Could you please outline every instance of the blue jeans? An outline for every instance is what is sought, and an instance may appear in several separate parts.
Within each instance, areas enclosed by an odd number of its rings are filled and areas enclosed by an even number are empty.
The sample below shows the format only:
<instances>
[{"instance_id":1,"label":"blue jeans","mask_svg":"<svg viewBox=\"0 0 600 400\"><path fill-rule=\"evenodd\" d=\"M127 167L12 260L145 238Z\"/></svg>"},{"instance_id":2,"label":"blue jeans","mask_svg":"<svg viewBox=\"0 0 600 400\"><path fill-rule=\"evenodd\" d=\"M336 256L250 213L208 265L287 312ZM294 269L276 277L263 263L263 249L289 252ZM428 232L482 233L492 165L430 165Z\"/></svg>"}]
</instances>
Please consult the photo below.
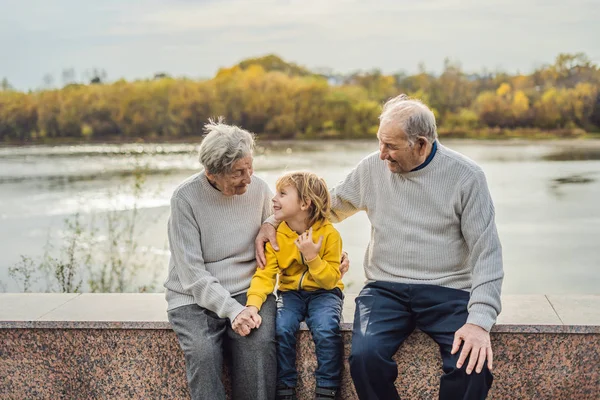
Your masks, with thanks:
<instances>
[{"instance_id":1,"label":"blue jeans","mask_svg":"<svg viewBox=\"0 0 600 400\"><path fill-rule=\"evenodd\" d=\"M330 290L321 289L314 291L287 291L278 293L276 327L278 374L277 384L295 388L297 382L296 359L296 335L301 321L305 320L311 332L314 341L317 360L317 367L315 374L317 386L335 388L339 387L343 353L342 340L340 330L340 324L343 302L343 295L340 288Z\"/></svg>"},{"instance_id":2,"label":"blue jeans","mask_svg":"<svg viewBox=\"0 0 600 400\"><path fill-rule=\"evenodd\" d=\"M350 362L351 375L359 398L371 400L391 400L400 398L394 385L398 372L397 366L392 358L400 346L416 327L430 336L439 345L443 363L443 374L440 384L439 398L444 400L457 399L485 399L492 383L493 377L486 364L482 372L466 374L467 361L460 370L455 367L461 351L450 355L455 332L465 324L468 316L467 305L470 297L469 292L432 285L404 284L378 281L367 284L356 299L356 306Z\"/></svg>"}]
</instances>

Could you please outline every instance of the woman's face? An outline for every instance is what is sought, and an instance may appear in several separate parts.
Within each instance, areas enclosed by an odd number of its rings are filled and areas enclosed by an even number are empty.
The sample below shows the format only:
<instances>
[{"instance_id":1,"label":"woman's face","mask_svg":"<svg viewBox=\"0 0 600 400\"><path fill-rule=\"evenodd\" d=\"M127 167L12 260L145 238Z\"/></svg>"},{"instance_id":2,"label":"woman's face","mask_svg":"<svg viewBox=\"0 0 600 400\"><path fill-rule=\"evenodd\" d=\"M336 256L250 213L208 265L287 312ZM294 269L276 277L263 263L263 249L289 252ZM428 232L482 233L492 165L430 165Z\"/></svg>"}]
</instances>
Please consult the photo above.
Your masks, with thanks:
<instances>
[{"instance_id":1,"label":"woman's face","mask_svg":"<svg viewBox=\"0 0 600 400\"><path fill-rule=\"evenodd\" d=\"M225 196L242 195L247 191L247 187L251 182L251 177L253 173L253 161L252 156L248 156L239 160L238 160L233 164L230 172L225 174L218 175L206 174L210 182Z\"/></svg>"}]
</instances>

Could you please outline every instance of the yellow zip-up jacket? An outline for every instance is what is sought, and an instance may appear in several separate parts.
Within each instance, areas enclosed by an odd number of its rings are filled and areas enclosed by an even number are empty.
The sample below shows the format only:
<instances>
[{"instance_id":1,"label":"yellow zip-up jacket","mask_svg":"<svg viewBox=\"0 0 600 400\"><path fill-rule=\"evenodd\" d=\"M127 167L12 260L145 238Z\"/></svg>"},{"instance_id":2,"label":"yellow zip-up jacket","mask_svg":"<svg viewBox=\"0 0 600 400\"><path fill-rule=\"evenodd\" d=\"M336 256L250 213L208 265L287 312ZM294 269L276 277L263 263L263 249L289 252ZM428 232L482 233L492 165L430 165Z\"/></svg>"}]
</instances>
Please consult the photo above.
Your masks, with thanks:
<instances>
[{"instance_id":1,"label":"yellow zip-up jacket","mask_svg":"<svg viewBox=\"0 0 600 400\"><path fill-rule=\"evenodd\" d=\"M294 242L300 236L295 232L283 221L277 229L277 240L280 250L275 252L269 242L266 246L266 265L264 269L258 268L251 281L247 296L247 306L255 306L260 309L267 296L274 291L277 275L279 275L279 284L278 289L282 291L299 290L313 291L319 289L333 289L337 287L343 290L344 286L341 280L341 274L339 269L342 250L342 241L339 233L327 219L313 224L313 242L317 243L320 237L323 236L323 241L318 255L312 260L305 260Z\"/></svg>"}]
</instances>

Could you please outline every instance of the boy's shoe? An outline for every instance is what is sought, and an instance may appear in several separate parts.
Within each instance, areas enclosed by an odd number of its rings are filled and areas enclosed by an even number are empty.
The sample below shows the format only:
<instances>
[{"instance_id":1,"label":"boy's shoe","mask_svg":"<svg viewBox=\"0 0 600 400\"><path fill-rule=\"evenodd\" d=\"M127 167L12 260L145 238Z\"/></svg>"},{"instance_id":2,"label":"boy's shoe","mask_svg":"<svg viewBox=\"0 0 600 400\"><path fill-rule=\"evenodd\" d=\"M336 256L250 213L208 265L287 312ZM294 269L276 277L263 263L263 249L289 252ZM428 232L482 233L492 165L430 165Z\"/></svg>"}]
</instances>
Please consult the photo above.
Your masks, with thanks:
<instances>
[{"instance_id":1,"label":"boy's shoe","mask_svg":"<svg viewBox=\"0 0 600 400\"><path fill-rule=\"evenodd\" d=\"M276 400L297 400L296 392L296 388L294 387L290 387L282 385L278 385L276 389Z\"/></svg>"},{"instance_id":2,"label":"boy's shoe","mask_svg":"<svg viewBox=\"0 0 600 400\"><path fill-rule=\"evenodd\" d=\"M317 386L315 390L315 400L331 400L335 399L337 390L337 388L325 387L321 387Z\"/></svg>"}]
</instances>

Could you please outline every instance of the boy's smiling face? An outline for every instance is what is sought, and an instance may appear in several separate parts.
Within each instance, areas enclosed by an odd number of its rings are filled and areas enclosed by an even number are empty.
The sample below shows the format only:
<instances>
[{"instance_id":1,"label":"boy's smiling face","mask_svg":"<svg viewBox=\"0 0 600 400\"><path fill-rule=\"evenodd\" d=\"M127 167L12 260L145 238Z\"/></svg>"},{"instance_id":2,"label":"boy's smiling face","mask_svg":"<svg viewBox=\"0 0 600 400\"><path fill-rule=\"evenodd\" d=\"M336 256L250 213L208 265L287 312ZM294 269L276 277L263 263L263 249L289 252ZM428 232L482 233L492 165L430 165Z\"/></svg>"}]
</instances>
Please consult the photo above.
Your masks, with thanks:
<instances>
[{"instance_id":1,"label":"boy's smiling face","mask_svg":"<svg viewBox=\"0 0 600 400\"><path fill-rule=\"evenodd\" d=\"M300 213L306 209L300 199L297 189L290 185L277 188L275 195L272 199L275 218L279 221L286 221L297 216Z\"/></svg>"}]
</instances>

